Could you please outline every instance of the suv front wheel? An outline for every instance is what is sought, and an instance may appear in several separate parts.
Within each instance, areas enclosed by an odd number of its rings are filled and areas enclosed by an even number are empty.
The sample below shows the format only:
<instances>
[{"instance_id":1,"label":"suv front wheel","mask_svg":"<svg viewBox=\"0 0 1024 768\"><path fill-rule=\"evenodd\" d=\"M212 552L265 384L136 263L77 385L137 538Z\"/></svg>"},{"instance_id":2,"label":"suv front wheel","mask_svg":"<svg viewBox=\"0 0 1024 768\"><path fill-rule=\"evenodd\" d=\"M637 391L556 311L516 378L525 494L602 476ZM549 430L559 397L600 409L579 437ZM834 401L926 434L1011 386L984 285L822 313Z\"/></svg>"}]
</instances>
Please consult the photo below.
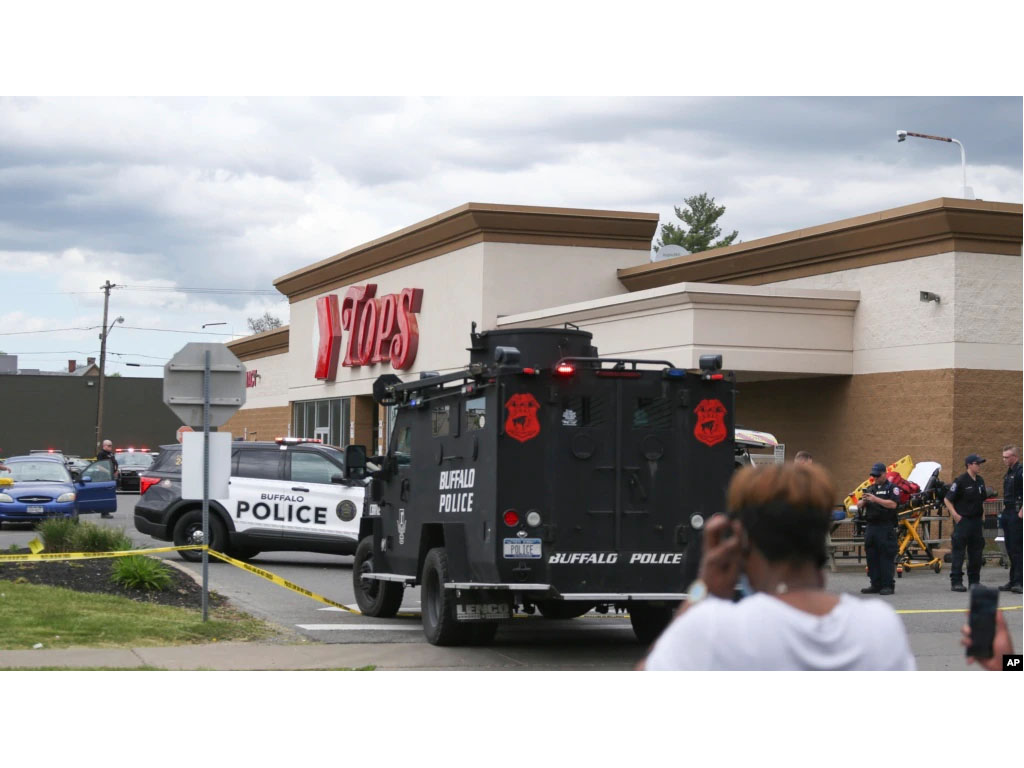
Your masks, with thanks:
<instances>
[{"instance_id":1,"label":"suv front wheel","mask_svg":"<svg viewBox=\"0 0 1024 768\"><path fill-rule=\"evenodd\" d=\"M202 509L194 509L185 513L175 525L173 539L175 546L185 546L203 544ZM227 545L227 533L224 525L211 510L209 514L208 526L209 530L209 548L219 552L225 552ZM202 558L202 550L187 550L177 552L183 560L191 562L200 562ZM212 563L217 558L208 558Z\"/></svg>"}]
</instances>

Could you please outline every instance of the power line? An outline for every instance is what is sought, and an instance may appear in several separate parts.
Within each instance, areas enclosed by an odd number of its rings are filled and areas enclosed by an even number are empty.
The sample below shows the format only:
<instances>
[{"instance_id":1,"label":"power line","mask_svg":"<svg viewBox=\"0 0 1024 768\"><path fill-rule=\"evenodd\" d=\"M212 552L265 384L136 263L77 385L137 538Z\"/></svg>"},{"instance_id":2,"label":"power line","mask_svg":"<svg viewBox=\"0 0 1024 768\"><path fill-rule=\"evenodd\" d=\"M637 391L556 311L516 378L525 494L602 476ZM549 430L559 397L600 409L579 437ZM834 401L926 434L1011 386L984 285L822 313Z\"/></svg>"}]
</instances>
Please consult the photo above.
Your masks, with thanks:
<instances>
[{"instance_id":1,"label":"power line","mask_svg":"<svg viewBox=\"0 0 1024 768\"><path fill-rule=\"evenodd\" d=\"M172 286L126 286L118 286L129 291L170 292L191 293L224 294L263 295L283 297L278 290L264 289L244 289L222 288L196 288Z\"/></svg>"}]
</instances>

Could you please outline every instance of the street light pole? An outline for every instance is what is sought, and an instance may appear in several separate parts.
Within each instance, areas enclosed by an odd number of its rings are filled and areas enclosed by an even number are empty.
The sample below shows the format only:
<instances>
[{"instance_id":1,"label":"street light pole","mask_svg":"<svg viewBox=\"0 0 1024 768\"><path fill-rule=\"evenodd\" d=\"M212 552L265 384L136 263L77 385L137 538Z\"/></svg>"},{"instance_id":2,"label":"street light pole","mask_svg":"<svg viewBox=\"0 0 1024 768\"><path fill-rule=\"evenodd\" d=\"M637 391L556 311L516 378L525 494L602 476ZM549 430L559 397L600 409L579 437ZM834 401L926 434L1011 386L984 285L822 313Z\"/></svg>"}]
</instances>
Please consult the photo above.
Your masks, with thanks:
<instances>
[{"instance_id":1,"label":"street light pole","mask_svg":"<svg viewBox=\"0 0 1024 768\"><path fill-rule=\"evenodd\" d=\"M106 343L109 331L117 322L123 322L124 318L120 316L108 327L107 322L110 289L118 287L107 279L101 288L104 292L104 303L103 322L100 336L101 342L98 395L96 427L96 450L99 451L102 441L105 369Z\"/></svg>"},{"instance_id":2,"label":"street light pole","mask_svg":"<svg viewBox=\"0 0 1024 768\"><path fill-rule=\"evenodd\" d=\"M966 159L964 146L959 140L949 137L943 137L911 132L903 130L897 130L897 141L902 142L909 136L952 143L956 143L960 147L962 167L963 193L964 199L972 199L973 195L969 195L966 180Z\"/></svg>"},{"instance_id":3,"label":"street light pole","mask_svg":"<svg viewBox=\"0 0 1024 768\"><path fill-rule=\"evenodd\" d=\"M233 326L226 322L214 322L202 324L201 328L205 329L210 326L214 326L227 325L231 336L231 340L233 340Z\"/></svg>"}]
</instances>

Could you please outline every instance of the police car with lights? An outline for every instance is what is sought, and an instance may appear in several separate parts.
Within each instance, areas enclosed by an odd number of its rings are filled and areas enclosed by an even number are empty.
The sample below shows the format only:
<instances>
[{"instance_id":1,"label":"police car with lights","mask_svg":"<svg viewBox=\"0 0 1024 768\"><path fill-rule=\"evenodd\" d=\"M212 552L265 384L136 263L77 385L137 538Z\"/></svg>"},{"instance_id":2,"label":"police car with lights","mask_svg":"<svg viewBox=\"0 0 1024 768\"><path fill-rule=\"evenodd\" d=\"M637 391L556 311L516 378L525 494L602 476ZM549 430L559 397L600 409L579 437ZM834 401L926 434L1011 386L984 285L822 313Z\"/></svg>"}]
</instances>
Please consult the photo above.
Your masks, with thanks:
<instances>
[{"instance_id":1,"label":"police car with lights","mask_svg":"<svg viewBox=\"0 0 1024 768\"><path fill-rule=\"evenodd\" d=\"M353 478L370 477L353 570L356 599L363 614L390 618L398 612L406 586L419 586L423 629L429 642L439 645L486 643L493 639L500 622L519 610L549 618L572 618L590 611L628 611L637 639L649 644L669 622L697 568L686 556L707 517L724 508L726 488L734 467L734 376L721 373L721 356L702 355L699 372L686 371L665 360L599 358L590 333L574 329L529 329L477 332L473 326L468 368L404 383L395 375L383 375L373 385L377 403L398 406L387 454L367 458L363 446L346 447L346 472Z\"/></svg>"},{"instance_id":2,"label":"police car with lights","mask_svg":"<svg viewBox=\"0 0 1024 768\"><path fill-rule=\"evenodd\" d=\"M352 556L357 546L365 480L345 478L344 453L315 439L279 438L273 442L233 442L228 498L209 500L209 547L243 560L265 551L308 551ZM140 475L140 498L135 508L134 522L136 529L148 536L180 546L202 543L202 501L182 499L181 474L182 453L180 445L162 446L155 463ZM202 559L200 550L179 551L180 558L193 562Z\"/></svg>"}]
</instances>

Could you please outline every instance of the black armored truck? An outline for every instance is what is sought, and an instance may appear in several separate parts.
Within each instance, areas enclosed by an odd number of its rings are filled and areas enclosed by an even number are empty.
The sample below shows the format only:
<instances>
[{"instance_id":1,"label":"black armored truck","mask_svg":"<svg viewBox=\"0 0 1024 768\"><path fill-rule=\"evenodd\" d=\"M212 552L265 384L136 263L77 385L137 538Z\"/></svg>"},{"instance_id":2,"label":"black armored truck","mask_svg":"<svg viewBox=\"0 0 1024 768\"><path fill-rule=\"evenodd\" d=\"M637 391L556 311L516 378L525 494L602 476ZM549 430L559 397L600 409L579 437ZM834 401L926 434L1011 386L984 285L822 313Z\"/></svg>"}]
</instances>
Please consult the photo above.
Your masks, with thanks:
<instances>
[{"instance_id":1,"label":"black armored truck","mask_svg":"<svg viewBox=\"0 0 1024 768\"><path fill-rule=\"evenodd\" d=\"M691 554L705 520L724 508L725 491L734 467L734 376L721 372L721 355L702 355L699 371L688 371L663 360L599 358L590 333L571 328L501 330L478 333L473 325L468 368L406 382L389 373L374 382L376 402L398 407L386 455L367 457L363 446L348 446L345 471L352 477L370 476L353 569L356 599L363 614L390 618L398 612L406 585L421 587L422 622L427 639L437 645L480 644L492 640L500 622L521 611L549 618L574 618L591 610L627 612L639 641L649 644L667 624L697 571Z\"/></svg>"}]
</instances>

